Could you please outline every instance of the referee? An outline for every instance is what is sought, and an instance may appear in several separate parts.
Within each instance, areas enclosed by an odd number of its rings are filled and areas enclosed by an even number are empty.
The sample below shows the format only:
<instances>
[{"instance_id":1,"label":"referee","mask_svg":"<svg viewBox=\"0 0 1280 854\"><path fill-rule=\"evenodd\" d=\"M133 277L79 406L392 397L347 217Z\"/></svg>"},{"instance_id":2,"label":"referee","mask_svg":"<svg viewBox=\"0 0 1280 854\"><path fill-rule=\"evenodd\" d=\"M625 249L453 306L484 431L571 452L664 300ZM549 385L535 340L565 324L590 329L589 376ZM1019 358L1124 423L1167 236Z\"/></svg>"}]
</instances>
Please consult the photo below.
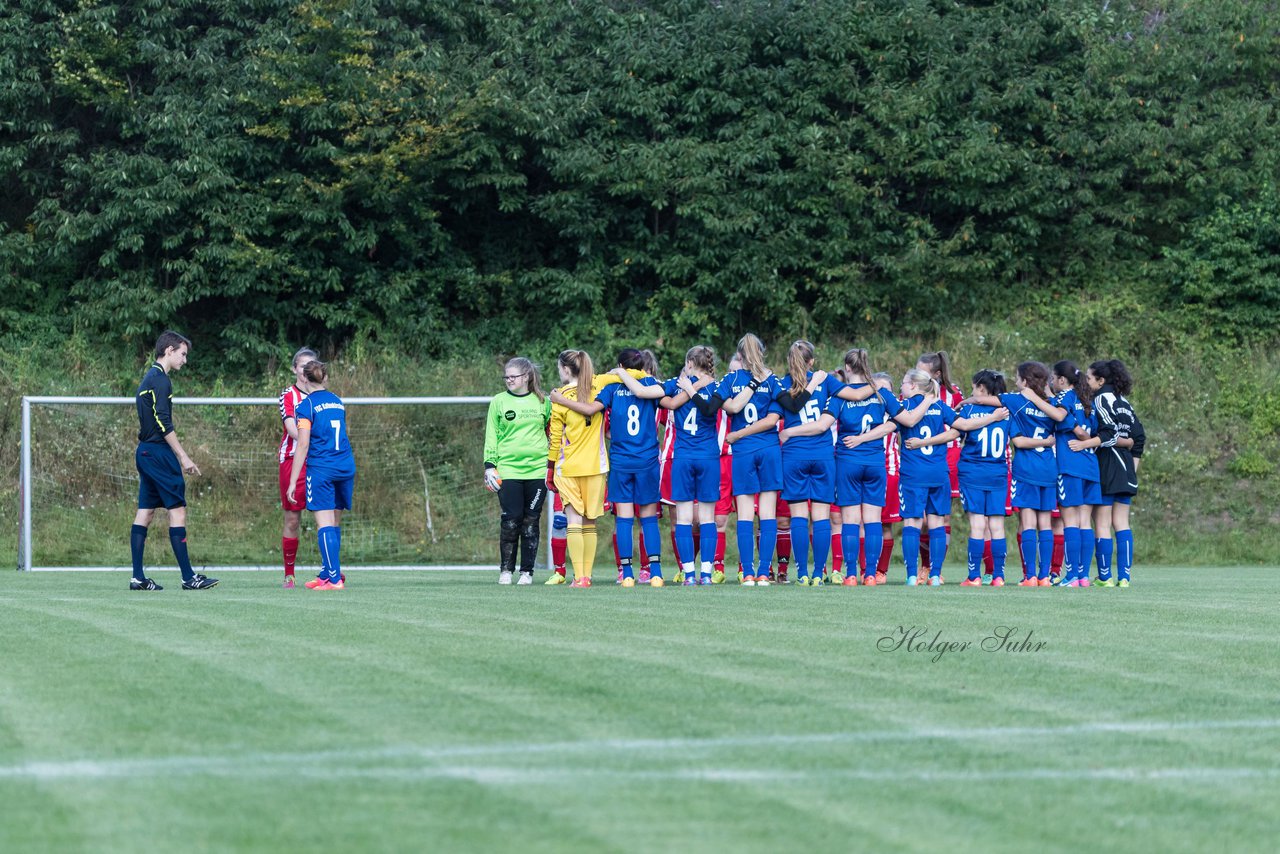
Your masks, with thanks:
<instances>
[{"instance_id":1,"label":"referee","mask_svg":"<svg viewBox=\"0 0 1280 854\"><path fill-rule=\"evenodd\" d=\"M172 386L168 374L185 366L191 341L177 332L165 331L158 338L155 347L155 360L146 372L136 395L136 406L140 426L135 460L140 479L138 506L130 537L133 572L129 590L162 590L161 586L143 573L143 561L148 528L156 508L164 506L168 511L170 542L182 574L182 588L188 590L208 589L216 585L219 580L193 572L187 551L185 521L186 509L184 472L198 476L201 472L182 447L174 431L172 419Z\"/></svg>"}]
</instances>

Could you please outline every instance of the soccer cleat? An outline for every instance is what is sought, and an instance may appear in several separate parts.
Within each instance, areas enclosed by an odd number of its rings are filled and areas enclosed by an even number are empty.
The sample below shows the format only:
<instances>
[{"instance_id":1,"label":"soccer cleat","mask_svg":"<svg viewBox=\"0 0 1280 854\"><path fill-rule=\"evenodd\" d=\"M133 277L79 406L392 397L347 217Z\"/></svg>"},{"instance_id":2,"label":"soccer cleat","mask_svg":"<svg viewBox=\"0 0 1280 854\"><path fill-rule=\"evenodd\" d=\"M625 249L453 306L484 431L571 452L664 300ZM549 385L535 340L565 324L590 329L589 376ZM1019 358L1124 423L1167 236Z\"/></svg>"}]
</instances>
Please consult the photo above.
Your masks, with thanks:
<instances>
[{"instance_id":1,"label":"soccer cleat","mask_svg":"<svg viewBox=\"0 0 1280 854\"><path fill-rule=\"evenodd\" d=\"M676 571L673 581L676 585L682 585L685 580L685 575L684 570L680 569Z\"/></svg>"},{"instance_id":2,"label":"soccer cleat","mask_svg":"<svg viewBox=\"0 0 1280 854\"><path fill-rule=\"evenodd\" d=\"M715 569L709 577L712 584L720 584L724 582L725 578L725 572L721 569Z\"/></svg>"},{"instance_id":3,"label":"soccer cleat","mask_svg":"<svg viewBox=\"0 0 1280 854\"><path fill-rule=\"evenodd\" d=\"M295 581L294 576L290 575L285 577L283 584L283 589L295 589Z\"/></svg>"},{"instance_id":4,"label":"soccer cleat","mask_svg":"<svg viewBox=\"0 0 1280 854\"><path fill-rule=\"evenodd\" d=\"M520 572L519 579L517 582L517 586L527 586L533 584L533 572Z\"/></svg>"},{"instance_id":5,"label":"soccer cleat","mask_svg":"<svg viewBox=\"0 0 1280 854\"><path fill-rule=\"evenodd\" d=\"M1116 587L1116 582L1109 577L1105 578L1099 577L1094 581L1094 585L1100 587Z\"/></svg>"},{"instance_id":6,"label":"soccer cleat","mask_svg":"<svg viewBox=\"0 0 1280 854\"><path fill-rule=\"evenodd\" d=\"M788 572L781 570L779 570L776 575L776 583L784 585L791 583L788 577Z\"/></svg>"},{"instance_id":7,"label":"soccer cleat","mask_svg":"<svg viewBox=\"0 0 1280 854\"><path fill-rule=\"evenodd\" d=\"M1081 583L1079 579L1073 579L1069 581L1064 583L1060 583L1058 587L1066 587L1077 588L1081 586Z\"/></svg>"},{"instance_id":8,"label":"soccer cleat","mask_svg":"<svg viewBox=\"0 0 1280 854\"><path fill-rule=\"evenodd\" d=\"M593 582L591 576L585 576L584 579L585 584L583 585L586 587L591 587Z\"/></svg>"},{"instance_id":9,"label":"soccer cleat","mask_svg":"<svg viewBox=\"0 0 1280 854\"><path fill-rule=\"evenodd\" d=\"M882 584L886 583L887 579L887 573L878 571L875 574L876 585Z\"/></svg>"},{"instance_id":10,"label":"soccer cleat","mask_svg":"<svg viewBox=\"0 0 1280 854\"><path fill-rule=\"evenodd\" d=\"M761 587L770 586L773 582L765 575L761 575L756 577L756 586Z\"/></svg>"},{"instance_id":11,"label":"soccer cleat","mask_svg":"<svg viewBox=\"0 0 1280 854\"><path fill-rule=\"evenodd\" d=\"M1054 585L1051 579L1047 577L1038 579L1038 586L1043 587L1049 587Z\"/></svg>"},{"instance_id":12,"label":"soccer cleat","mask_svg":"<svg viewBox=\"0 0 1280 854\"><path fill-rule=\"evenodd\" d=\"M876 586L881 583L878 579L877 575L873 573L865 575L862 580L862 585L867 587L872 586Z\"/></svg>"},{"instance_id":13,"label":"soccer cleat","mask_svg":"<svg viewBox=\"0 0 1280 854\"><path fill-rule=\"evenodd\" d=\"M1056 572L1052 572L1049 577L1050 582L1052 586L1056 586L1061 583L1061 574Z\"/></svg>"},{"instance_id":14,"label":"soccer cleat","mask_svg":"<svg viewBox=\"0 0 1280 854\"><path fill-rule=\"evenodd\" d=\"M740 582L741 586L756 586L755 576L743 576Z\"/></svg>"},{"instance_id":15,"label":"soccer cleat","mask_svg":"<svg viewBox=\"0 0 1280 854\"><path fill-rule=\"evenodd\" d=\"M566 584L566 577L557 572L553 572L543 584L548 586L553 585Z\"/></svg>"},{"instance_id":16,"label":"soccer cleat","mask_svg":"<svg viewBox=\"0 0 1280 854\"><path fill-rule=\"evenodd\" d=\"M652 587L663 587L665 584L664 580L662 576L652 576L649 581L649 585Z\"/></svg>"},{"instance_id":17,"label":"soccer cleat","mask_svg":"<svg viewBox=\"0 0 1280 854\"><path fill-rule=\"evenodd\" d=\"M651 577L650 569L642 568L639 573L637 580L639 584L646 584L650 583Z\"/></svg>"},{"instance_id":18,"label":"soccer cleat","mask_svg":"<svg viewBox=\"0 0 1280 854\"><path fill-rule=\"evenodd\" d=\"M1078 586L1083 587L1091 587L1092 583L1089 577L1085 576L1080 579L1079 580Z\"/></svg>"},{"instance_id":19,"label":"soccer cleat","mask_svg":"<svg viewBox=\"0 0 1280 854\"><path fill-rule=\"evenodd\" d=\"M699 586L709 586L715 583L713 574L703 573L700 575Z\"/></svg>"},{"instance_id":20,"label":"soccer cleat","mask_svg":"<svg viewBox=\"0 0 1280 854\"><path fill-rule=\"evenodd\" d=\"M941 576L931 576L929 580L929 586L943 586L945 582Z\"/></svg>"},{"instance_id":21,"label":"soccer cleat","mask_svg":"<svg viewBox=\"0 0 1280 854\"><path fill-rule=\"evenodd\" d=\"M163 587L150 578L145 578L140 581L136 579L130 579L129 589L133 591L161 591Z\"/></svg>"},{"instance_id":22,"label":"soccer cleat","mask_svg":"<svg viewBox=\"0 0 1280 854\"><path fill-rule=\"evenodd\" d=\"M918 586L917 576L913 575L909 575L906 577L905 586Z\"/></svg>"},{"instance_id":23,"label":"soccer cleat","mask_svg":"<svg viewBox=\"0 0 1280 854\"><path fill-rule=\"evenodd\" d=\"M197 573L192 576L192 578L182 583L182 589L187 590L195 590L208 589L217 585L219 580L215 578L211 578L207 577L202 574Z\"/></svg>"},{"instance_id":24,"label":"soccer cleat","mask_svg":"<svg viewBox=\"0 0 1280 854\"><path fill-rule=\"evenodd\" d=\"M498 582L499 585L511 585L513 581L513 572L509 570L501 570Z\"/></svg>"},{"instance_id":25,"label":"soccer cleat","mask_svg":"<svg viewBox=\"0 0 1280 854\"><path fill-rule=\"evenodd\" d=\"M855 574L851 574L841 582L842 586L850 586L850 587L858 585L858 579Z\"/></svg>"},{"instance_id":26,"label":"soccer cleat","mask_svg":"<svg viewBox=\"0 0 1280 854\"><path fill-rule=\"evenodd\" d=\"M1028 578L1020 582L1018 586L1025 587L1036 587L1040 586L1038 578Z\"/></svg>"},{"instance_id":27,"label":"soccer cleat","mask_svg":"<svg viewBox=\"0 0 1280 854\"><path fill-rule=\"evenodd\" d=\"M823 586L824 584L824 579L822 574L817 574L812 576L808 585L812 587Z\"/></svg>"},{"instance_id":28,"label":"soccer cleat","mask_svg":"<svg viewBox=\"0 0 1280 854\"><path fill-rule=\"evenodd\" d=\"M739 583L742 583L746 577L743 569L739 567L738 576Z\"/></svg>"},{"instance_id":29,"label":"soccer cleat","mask_svg":"<svg viewBox=\"0 0 1280 854\"><path fill-rule=\"evenodd\" d=\"M961 582L960 581L960 586L975 587L981 587L982 583L981 576L977 579L967 579Z\"/></svg>"},{"instance_id":30,"label":"soccer cleat","mask_svg":"<svg viewBox=\"0 0 1280 854\"><path fill-rule=\"evenodd\" d=\"M618 567L617 574L615 584L622 585L624 577L624 573L622 569Z\"/></svg>"},{"instance_id":31,"label":"soccer cleat","mask_svg":"<svg viewBox=\"0 0 1280 854\"><path fill-rule=\"evenodd\" d=\"M839 571L833 571L830 576L830 583L834 585L843 585L845 582L845 577L843 573ZM854 585L856 585L856 576L851 576L849 577L854 579Z\"/></svg>"},{"instance_id":32,"label":"soccer cleat","mask_svg":"<svg viewBox=\"0 0 1280 854\"><path fill-rule=\"evenodd\" d=\"M634 588L636 583L634 577L624 577L621 582L621 586L624 588Z\"/></svg>"},{"instance_id":33,"label":"soccer cleat","mask_svg":"<svg viewBox=\"0 0 1280 854\"><path fill-rule=\"evenodd\" d=\"M690 573L684 576L683 581L679 580L679 576L677 576L676 584L686 586L697 586L696 574Z\"/></svg>"},{"instance_id":34,"label":"soccer cleat","mask_svg":"<svg viewBox=\"0 0 1280 854\"><path fill-rule=\"evenodd\" d=\"M577 577L569 586L573 588L585 588L589 586L586 577Z\"/></svg>"},{"instance_id":35,"label":"soccer cleat","mask_svg":"<svg viewBox=\"0 0 1280 854\"><path fill-rule=\"evenodd\" d=\"M1117 586L1120 588L1128 588L1130 585L1130 580L1126 578L1123 578L1118 581Z\"/></svg>"},{"instance_id":36,"label":"soccer cleat","mask_svg":"<svg viewBox=\"0 0 1280 854\"><path fill-rule=\"evenodd\" d=\"M326 578L321 577L317 577L306 582L304 586L308 589L315 589L322 584L327 584L328 582Z\"/></svg>"},{"instance_id":37,"label":"soccer cleat","mask_svg":"<svg viewBox=\"0 0 1280 854\"><path fill-rule=\"evenodd\" d=\"M336 583L330 582L327 587L318 589L333 590L343 590L345 587L345 582L340 576L340 580Z\"/></svg>"},{"instance_id":38,"label":"soccer cleat","mask_svg":"<svg viewBox=\"0 0 1280 854\"><path fill-rule=\"evenodd\" d=\"M1001 576L994 576L990 582L990 586L995 587L1001 587L1005 586L1005 579Z\"/></svg>"}]
</instances>

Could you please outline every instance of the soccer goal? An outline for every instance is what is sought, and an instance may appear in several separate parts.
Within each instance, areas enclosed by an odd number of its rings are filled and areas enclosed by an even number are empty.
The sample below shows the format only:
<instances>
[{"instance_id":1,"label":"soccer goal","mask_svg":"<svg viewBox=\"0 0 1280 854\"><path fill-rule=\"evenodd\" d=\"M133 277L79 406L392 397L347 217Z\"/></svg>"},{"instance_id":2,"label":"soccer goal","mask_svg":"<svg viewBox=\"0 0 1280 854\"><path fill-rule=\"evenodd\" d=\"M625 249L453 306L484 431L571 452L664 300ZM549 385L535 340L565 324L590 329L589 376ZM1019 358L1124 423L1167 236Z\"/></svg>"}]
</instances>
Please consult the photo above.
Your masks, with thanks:
<instances>
[{"instance_id":1,"label":"soccer goal","mask_svg":"<svg viewBox=\"0 0 1280 854\"><path fill-rule=\"evenodd\" d=\"M348 426L358 470L354 508L343 515L343 569L496 569L499 514L497 499L482 486L484 425L489 399L484 397L347 398ZM127 532L136 508L138 481L134 460L138 422L133 397L23 397L22 402L21 498L19 570L87 570L126 569L131 565ZM283 432L276 398L173 398L180 441L203 473L187 480L189 551L194 566L222 570L277 569L281 564L277 449ZM159 511L147 544L147 567L172 568L173 560L164 531L164 512ZM298 558L300 568L317 565L314 519L304 512Z\"/></svg>"}]
</instances>

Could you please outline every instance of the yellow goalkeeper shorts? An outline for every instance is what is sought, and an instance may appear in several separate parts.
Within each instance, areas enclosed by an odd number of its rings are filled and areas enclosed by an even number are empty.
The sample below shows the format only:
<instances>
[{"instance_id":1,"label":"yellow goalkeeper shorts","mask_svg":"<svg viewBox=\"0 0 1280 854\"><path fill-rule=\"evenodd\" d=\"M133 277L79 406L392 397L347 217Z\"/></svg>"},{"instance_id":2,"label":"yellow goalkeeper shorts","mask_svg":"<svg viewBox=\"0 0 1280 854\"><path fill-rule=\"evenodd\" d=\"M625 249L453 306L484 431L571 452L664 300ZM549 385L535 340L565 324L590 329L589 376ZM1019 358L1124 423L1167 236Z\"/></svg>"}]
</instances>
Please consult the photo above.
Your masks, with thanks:
<instances>
[{"instance_id":1,"label":"yellow goalkeeper shorts","mask_svg":"<svg viewBox=\"0 0 1280 854\"><path fill-rule=\"evenodd\" d=\"M573 477L566 476L556 472L554 482L560 493L563 504L572 507L586 519L596 519L603 515L604 495L608 475L602 474Z\"/></svg>"}]
</instances>

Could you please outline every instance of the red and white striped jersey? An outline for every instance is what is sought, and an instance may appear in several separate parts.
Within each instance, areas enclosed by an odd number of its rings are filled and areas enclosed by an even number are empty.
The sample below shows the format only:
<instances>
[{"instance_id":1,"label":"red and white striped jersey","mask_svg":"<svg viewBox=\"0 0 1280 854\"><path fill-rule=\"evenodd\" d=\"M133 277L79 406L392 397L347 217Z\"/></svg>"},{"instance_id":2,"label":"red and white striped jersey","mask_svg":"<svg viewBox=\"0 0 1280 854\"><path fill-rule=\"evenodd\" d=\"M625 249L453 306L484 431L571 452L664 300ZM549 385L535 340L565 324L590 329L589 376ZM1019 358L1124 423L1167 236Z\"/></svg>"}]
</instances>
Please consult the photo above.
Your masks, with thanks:
<instances>
[{"instance_id":1,"label":"red and white striped jersey","mask_svg":"<svg viewBox=\"0 0 1280 854\"><path fill-rule=\"evenodd\" d=\"M306 398L306 394L295 385L291 385L282 392L279 398L279 406L283 425L285 419L294 418L297 405ZM285 429L278 451L278 462L282 464L294 456L296 448L296 441Z\"/></svg>"},{"instance_id":2,"label":"red and white striped jersey","mask_svg":"<svg viewBox=\"0 0 1280 854\"><path fill-rule=\"evenodd\" d=\"M964 395L958 386L953 386L950 388L942 387L940 391L940 399L954 410L958 411L960 407L960 402L964 399ZM962 443L959 437L946 444L948 448L960 449Z\"/></svg>"},{"instance_id":3,"label":"red and white striped jersey","mask_svg":"<svg viewBox=\"0 0 1280 854\"><path fill-rule=\"evenodd\" d=\"M894 477L898 475L900 471L900 457L899 438L898 431L894 431L884 437L886 473L890 477Z\"/></svg>"}]
</instances>

